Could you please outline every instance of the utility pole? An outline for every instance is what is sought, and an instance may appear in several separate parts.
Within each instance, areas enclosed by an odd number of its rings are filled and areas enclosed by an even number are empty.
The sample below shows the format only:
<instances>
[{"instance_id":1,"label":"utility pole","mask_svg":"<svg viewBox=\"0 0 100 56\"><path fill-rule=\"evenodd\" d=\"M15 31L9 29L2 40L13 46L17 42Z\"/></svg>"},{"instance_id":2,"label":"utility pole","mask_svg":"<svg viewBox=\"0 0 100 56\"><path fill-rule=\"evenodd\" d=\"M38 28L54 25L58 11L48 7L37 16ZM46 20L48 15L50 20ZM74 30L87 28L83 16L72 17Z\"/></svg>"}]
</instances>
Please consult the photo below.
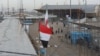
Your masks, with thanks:
<instances>
[{"instance_id":1,"label":"utility pole","mask_svg":"<svg viewBox=\"0 0 100 56\"><path fill-rule=\"evenodd\" d=\"M35 8L35 0L34 1L34 10Z\"/></svg>"},{"instance_id":2,"label":"utility pole","mask_svg":"<svg viewBox=\"0 0 100 56\"><path fill-rule=\"evenodd\" d=\"M70 1L70 19L72 17L71 14L72 14L71 5L71 0Z\"/></svg>"},{"instance_id":3,"label":"utility pole","mask_svg":"<svg viewBox=\"0 0 100 56\"><path fill-rule=\"evenodd\" d=\"M100 18L100 0L97 2L99 2L98 7L98 12L97 15L98 13L98 18Z\"/></svg>"},{"instance_id":4,"label":"utility pole","mask_svg":"<svg viewBox=\"0 0 100 56\"><path fill-rule=\"evenodd\" d=\"M21 19L25 18L24 17L23 5L23 0L20 0L20 4L19 13L19 19L22 23ZM22 25L23 27L23 22Z\"/></svg>"},{"instance_id":5,"label":"utility pole","mask_svg":"<svg viewBox=\"0 0 100 56\"><path fill-rule=\"evenodd\" d=\"M87 7L87 0L85 0L85 19L87 17L86 13Z\"/></svg>"},{"instance_id":6,"label":"utility pole","mask_svg":"<svg viewBox=\"0 0 100 56\"><path fill-rule=\"evenodd\" d=\"M15 14L15 8L13 6L12 10L12 14Z\"/></svg>"},{"instance_id":7,"label":"utility pole","mask_svg":"<svg viewBox=\"0 0 100 56\"><path fill-rule=\"evenodd\" d=\"M0 14L3 15L4 9L3 8L3 4L1 4L1 9Z\"/></svg>"},{"instance_id":8,"label":"utility pole","mask_svg":"<svg viewBox=\"0 0 100 56\"><path fill-rule=\"evenodd\" d=\"M7 7L8 11L8 16L9 14L9 0L7 0L7 5L8 9Z\"/></svg>"},{"instance_id":9,"label":"utility pole","mask_svg":"<svg viewBox=\"0 0 100 56\"><path fill-rule=\"evenodd\" d=\"M79 7L78 14L79 24L80 22L80 15L81 17L80 13L81 15L80 10L80 0L78 0ZM79 49L79 56L82 56L82 48L80 43L78 47ZM79 27L79 31L82 31L80 29L80 25Z\"/></svg>"},{"instance_id":10,"label":"utility pole","mask_svg":"<svg viewBox=\"0 0 100 56\"><path fill-rule=\"evenodd\" d=\"M23 0L20 0L20 14L24 14L23 13ZM22 16L23 15L21 15L21 16Z\"/></svg>"}]
</instances>

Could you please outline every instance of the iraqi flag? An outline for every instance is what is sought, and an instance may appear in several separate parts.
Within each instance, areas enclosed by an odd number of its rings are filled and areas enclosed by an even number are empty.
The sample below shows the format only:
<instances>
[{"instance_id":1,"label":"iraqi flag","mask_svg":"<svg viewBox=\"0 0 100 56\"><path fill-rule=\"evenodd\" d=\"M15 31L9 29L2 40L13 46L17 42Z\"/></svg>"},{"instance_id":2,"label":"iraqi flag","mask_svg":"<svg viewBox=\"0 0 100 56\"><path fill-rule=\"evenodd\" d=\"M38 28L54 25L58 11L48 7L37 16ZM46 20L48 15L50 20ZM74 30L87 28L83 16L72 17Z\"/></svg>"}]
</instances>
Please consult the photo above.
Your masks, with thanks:
<instances>
[{"instance_id":1,"label":"iraqi flag","mask_svg":"<svg viewBox=\"0 0 100 56\"><path fill-rule=\"evenodd\" d=\"M46 10L45 20L45 24L42 24L40 21L39 25L40 37L40 39L42 43L44 48L47 48L48 44L48 40L49 41L52 34L52 28L49 27L48 20L48 12Z\"/></svg>"}]
</instances>

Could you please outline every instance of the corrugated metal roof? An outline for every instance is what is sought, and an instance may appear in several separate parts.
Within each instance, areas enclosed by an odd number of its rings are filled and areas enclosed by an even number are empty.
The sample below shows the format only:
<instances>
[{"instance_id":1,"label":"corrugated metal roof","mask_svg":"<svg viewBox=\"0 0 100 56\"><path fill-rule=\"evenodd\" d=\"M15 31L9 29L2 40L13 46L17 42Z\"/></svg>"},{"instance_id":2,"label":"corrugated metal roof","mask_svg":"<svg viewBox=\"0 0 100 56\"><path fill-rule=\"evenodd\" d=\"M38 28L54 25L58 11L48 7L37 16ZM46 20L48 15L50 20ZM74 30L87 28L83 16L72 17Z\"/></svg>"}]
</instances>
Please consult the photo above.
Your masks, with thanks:
<instances>
[{"instance_id":1,"label":"corrugated metal roof","mask_svg":"<svg viewBox=\"0 0 100 56\"><path fill-rule=\"evenodd\" d=\"M95 7L98 5L85 5L87 6L83 5L78 6L80 5L71 5L71 8L70 5L45 5L40 8L41 9L45 10L47 7L49 10L60 9L71 9L69 8L74 9L79 9L79 8L86 12L87 13L95 13Z\"/></svg>"}]
</instances>

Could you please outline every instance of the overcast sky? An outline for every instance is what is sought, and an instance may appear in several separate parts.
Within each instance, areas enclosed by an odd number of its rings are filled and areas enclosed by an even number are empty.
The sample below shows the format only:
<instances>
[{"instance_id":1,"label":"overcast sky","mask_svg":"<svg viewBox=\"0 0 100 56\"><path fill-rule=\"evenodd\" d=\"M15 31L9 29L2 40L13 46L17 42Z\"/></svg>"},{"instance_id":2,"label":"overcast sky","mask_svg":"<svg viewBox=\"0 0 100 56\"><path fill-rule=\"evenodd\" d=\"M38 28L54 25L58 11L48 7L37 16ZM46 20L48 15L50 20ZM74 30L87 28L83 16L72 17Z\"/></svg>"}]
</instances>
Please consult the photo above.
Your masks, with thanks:
<instances>
[{"instance_id":1,"label":"overcast sky","mask_svg":"<svg viewBox=\"0 0 100 56\"><path fill-rule=\"evenodd\" d=\"M31 10L35 8L33 7L38 8L42 7L41 6L46 4L55 5L58 3L59 5L68 4L70 3L70 0L29 0L23 0L24 8L28 9L26 10ZM3 6L5 8L7 8L7 1L9 1L10 10L12 7L13 7L17 9L19 8L20 4L20 0L1 0L0 3L1 6L0 7ZM98 0L87 0L87 4L99 4L100 1ZM78 4L79 2L78 3L79 0L72 0L72 4ZM82 4L84 4L83 0L80 0L81 5ZM35 5L34 2L34 1L35 1Z\"/></svg>"}]
</instances>

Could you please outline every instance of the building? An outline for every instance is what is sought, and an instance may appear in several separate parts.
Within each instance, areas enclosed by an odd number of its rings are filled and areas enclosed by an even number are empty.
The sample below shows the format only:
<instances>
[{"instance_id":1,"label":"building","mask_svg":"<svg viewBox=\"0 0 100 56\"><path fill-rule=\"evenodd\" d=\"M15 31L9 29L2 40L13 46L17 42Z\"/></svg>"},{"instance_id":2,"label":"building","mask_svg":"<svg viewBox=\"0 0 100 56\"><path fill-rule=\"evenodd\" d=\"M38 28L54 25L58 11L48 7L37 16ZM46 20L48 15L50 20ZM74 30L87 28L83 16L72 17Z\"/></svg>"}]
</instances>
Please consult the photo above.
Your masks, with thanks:
<instances>
[{"instance_id":1,"label":"building","mask_svg":"<svg viewBox=\"0 0 100 56\"><path fill-rule=\"evenodd\" d=\"M93 17L97 16L96 15L96 11L95 13L96 7L97 6L99 5L85 5L87 6L83 5L70 5L72 6L68 5L46 5L42 6L40 9L36 9L38 12L45 13L45 10L48 9L50 15L51 14L56 15L61 18L65 18L67 16L65 15L70 15L70 9L71 11L71 18L77 19L78 18L84 18L85 16L85 15L90 18Z\"/></svg>"}]
</instances>

